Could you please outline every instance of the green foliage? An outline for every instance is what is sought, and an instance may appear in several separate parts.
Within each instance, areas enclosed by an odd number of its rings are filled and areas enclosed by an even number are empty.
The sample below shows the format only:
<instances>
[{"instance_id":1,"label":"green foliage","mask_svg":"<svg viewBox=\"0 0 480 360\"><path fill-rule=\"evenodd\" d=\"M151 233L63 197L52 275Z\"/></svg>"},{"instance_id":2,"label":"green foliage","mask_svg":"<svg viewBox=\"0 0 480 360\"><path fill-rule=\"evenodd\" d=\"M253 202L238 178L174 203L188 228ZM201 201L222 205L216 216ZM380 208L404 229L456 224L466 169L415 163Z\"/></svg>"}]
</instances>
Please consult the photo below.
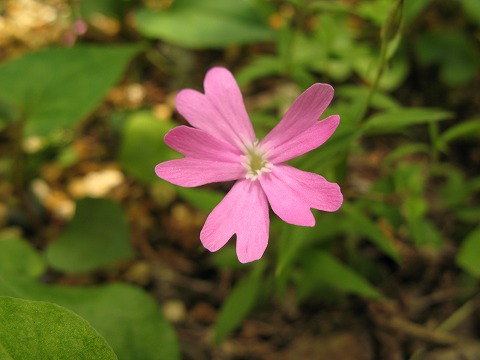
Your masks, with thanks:
<instances>
[{"instance_id":1,"label":"green foliage","mask_svg":"<svg viewBox=\"0 0 480 360\"><path fill-rule=\"evenodd\" d=\"M480 227L478 227L470 232L467 236L463 241L459 250L456 260L458 265L462 267L465 271L474 276L478 278L480 277Z\"/></svg>"},{"instance_id":2,"label":"green foliage","mask_svg":"<svg viewBox=\"0 0 480 360\"><path fill-rule=\"evenodd\" d=\"M180 196L198 209L203 211L208 212L212 211L217 204L221 201L224 195L220 192L207 189L185 188L180 188L176 190Z\"/></svg>"},{"instance_id":3,"label":"green foliage","mask_svg":"<svg viewBox=\"0 0 480 360\"><path fill-rule=\"evenodd\" d=\"M113 351L103 338L83 319L71 311L51 303L18 299L0 296L0 321L2 325L0 329L0 355L2 359L71 359L102 360L117 359Z\"/></svg>"},{"instance_id":4,"label":"green foliage","mask_svg":"<svg viewBox=\"0 0 480 360\"><path fill-rule=\"evenodd\" d=\"M118 46L114 47L84 46L79 46L71 48L54 48L28 54L20 58L12 60L0 66L0 100L16 108L18 120L26 120L26 132L31 135L47 136L53 131L72 126L95 109L111 87L118 81L126 65L133 55L139 51L139 46Z\"/></svg>"},{"instance_id":5,"label":"green foliage","mask_svg":"<svg viewBox=\"0 0 480 360\"><path fill-rule=\"evenodd\" d=\"M472 140L480 138L480 118L475 119L467 120L451 127L440 135L438 139L438 145L441 149L445 150L448 144L455 141L471 138Z\"/></svg>"},{"instance_id":6,"label":"green foliage","mask_svg":"<svg viewBox=\"0 0 480 360\"><path fill-rule=\"evenodd\" d=\"M221 343L228 335L240 325L247 315L251 312L260 296L262 288L264 287L263 280L263 267L260 263L251 273L240 281L233 289L226 300L221 309L216 323L214 339L217 344Z\"/></svg>"},{"instance_id":7,"label":"green foliage","mask_svg":"<svg viewBox=\"0 0 480 360\"><path fill-rule=\"evenodd\" d=\"M350 234L356 236L360 235L363 236L377 246L383 252L394 260L398 262L401 260L400 255L393 245L391 240L380 230L376 224L363 213L359 207L348 204L343 204L342 208L346 213L347 217L344 221L346 227L348 227Z\"/></svg>"},{"instance_id":8,"label":"green foliage","mask_svg":"<svg viewBox=\"0 0 480 360\"><path fill-rule=\"evenodd\" d=\"M133 253L130 241L128 228L122 208L112 200L86 198L78 201L74 217L62 235L48 247L46 254L49 264L59 270L72 273L86 272L110 265L118 261L131 257Z\"/></svg>"},{"instance_id":9,"label":"green foliage","mask_svg":"<svg viewBox=\"0 0 480 360\"><path fill-rule=\"evenodd\" d=\"M446 111L437 109L415 108L410 108L406 109L398 109L382 113L376 114L366 120L364 128L367 133L388 133L400 131L405 127L422 124L440 121L448 119L452 117L451 113Z\"/></svg>"},{"instance_id":10,"label":"green foliage","mask_svg":"<svg viewBox=\"0 0 480 360\"><path fill-rule=\"evenodd\" d=\"M145 36L161 39L189 48L220 48L235 44L245 44L262 41L271 40L273 32L259 16L256 10L249 1L223 0L205 0L201 1L191 0L176 0L171 6L165 9L156 9L142 8L137 11L135 18L138 30Z\"/></svg>"},{"instance_id":11,"label":"green foliage","mask_svg":"<svg viewBox=\"0 0 480 360\"><path fill-rule=\"evenodd\" d=\"M474 42L462 33L457 31L438 31L423 34L417 38L415 49L418 59L425 65L438 65L440 68L440 79L451 86L463 85L472 80L479 70L480 66L478 60L480 53Z\"/></svg>"},{"instance_id":12,"label":"green foliage","mask_svg":"<svg viewBox=\"0 0 480 360\"><path fill-rule=\"evenodd\" d=\"M19 239L0 239L0 252L6 261L0 263L0 296L13 296L24 299L52 302L71 310L85 319L101 334L112 347L120 359L179 359L179 351L175 334L160 312L156 303L144 292L132 286L123 284L111 284L99 286L79 287L68 287L44 284L38 281L40 267L44 268L44 264L34 249Z\"/></svg>"},{"instance_id":13,"label":"green foliage","mask_svg":"<svg viewBox=\"0 0 480 360\"><path fill-rule=\"evenodd\" d=\"M298 278L298 285L300 298L313 294L323 286L328 286L328 288L377 299L383 297L380 293L362 277L357 274L354 270L343 264L328 253L323 251L311 251L302 258L302 276Z\"/></svg>"},{"instance_id":14,"label":"green foliage","mask_svg":"<svg viewBox=\"0 0 480 360\"><path fill-rule=\"evenodd\" d=\"M159 181L154 172L155 166L161 162L179 157L180 155L167 146L163 140L165 135L175 124L169 120L158 120L151 112L145 111L140 111L132 114L127 118L122 131L123 138L119 156L119 160L123 168L133 177L138 180L148 184Z\"/></svg>"},{"instance_id":15,"label":"green foliage","mask_svg":"<svg viewBox=\"0 0 480 360\"><path fill-rule=\"evenodd\" d=\"M180 117L157 119L150 108L159 103L168 103L180 86L199 89L206 68L219 65L231 68L240 84L259 140L276 125L295 96L314 83L331 83L336 97L322 116L341 115L340 127L322 147L291 161L293 165L339 183L346 200L339 211L331 214L315 211L316 227L291 226L272 216L269 246L264 258L249 270L237 260L233 241L218 253L205 255L209 262L188 273L192 277L215 274L204 281L235 278L233 289L222 299L215 293L213 302L223 300L213 334L216 345L227 339L262 302L282 301L284 295L296 293L300 312L304 301L337 301L351 295L382 301L384 295L375 287L380 285L388 297L397 295L385 281L393 280L402 292L397 273L410 270L409 255L441 257L442 261L426 277L441 271L457 248L456 262L465 277L479 280L480 228L478 153L475 146L480 139L480 121L474 101L479 68L478 26L480 22L479 0L438 1L422 0L317 1L213 0L136 1L132 0L83 0L71 3L72 18L87 21L90 30L84 42L72 48L48 48L9 59L0 65L0 174L12 173L12 185L0 180L0 225L19 227L37 248L15 238L0 238L0 358L114 358L110 345L120 359L180 359L177 337L151 297L139 288L110 281L131 273L134 256L123 204L129 202L132 218L144 242L137 242L140 260L148 264L174 252L161 266L174 273L204 259L196 254L184 262L190 248L169 238L174 231L197 242L198 234L193 233L168 211L178 199L207 214L225 195L215 187L179 188L156 178L155 165L181 156L164 144L164 137ZM78 200L75 217L65 224L50 212L54 206L39 195L40 207L23 187L39 175L52 188L48 191L70 197L69 178L115 160L135 183L131 194L123 187L114 195L118 202L104 199ZM141 47L136 45L112 45L132 38L151 41L148 50L133 63L125 83L136 83L144 90L138 103L129 104L128 91L118 87L105 107L98 107ZM184 296L175 286L161 296L163 276L145 286L154 297ZM50 143L39 151L27 154L27 140L49 136ZM92 114L92 122L67 136L62 135ZM101 23L121 27L119 34L102 33ZM79 279L93 282L92 286L58 286ZM58 239L51 239L59 223L65 229ZM461 288L463 282L450 273L448 279ZM57 340L65 338L66 349L56 348ZM75 351L86 346L81 355L55 351ZM98 147L108 148L105 153L95 151Z\"/></svg>"}]
</instances>

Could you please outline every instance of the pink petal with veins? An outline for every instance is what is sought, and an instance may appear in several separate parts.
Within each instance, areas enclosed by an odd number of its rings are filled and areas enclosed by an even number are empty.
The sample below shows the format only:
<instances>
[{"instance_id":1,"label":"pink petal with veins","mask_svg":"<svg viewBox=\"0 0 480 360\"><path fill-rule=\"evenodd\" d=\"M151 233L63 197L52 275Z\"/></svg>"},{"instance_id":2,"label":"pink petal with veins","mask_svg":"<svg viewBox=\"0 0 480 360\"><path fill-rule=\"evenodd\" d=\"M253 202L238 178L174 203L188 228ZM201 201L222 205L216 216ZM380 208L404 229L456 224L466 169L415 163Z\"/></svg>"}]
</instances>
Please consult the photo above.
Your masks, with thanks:
<instances>
[{"instance_id":1,"label":"pink petal with veins","mask_svg":"<svg viewBox=\"0 0 480 360\"><path fill-rule=\"evenodd\" d=\"M205 131L185 126L179 126L169 131L165 137L165 143L170 147L188 157L200 159L227 162L235 162L237 163L241 161L242 152L234 146L224 141L218 139L205 132Z\"/></svg>"},{"instance_id":2,"label":"pink petal with veins","mask_svg":"<svg viewBox=\"0 0 480 360\"><path fill-rule=\"evenodd\" d=\"M248 180L241 180L236 182L230 191L225 197L209 215L203 228L200 234L200 238L205 248L212 252L216 251L225 245L232 236L236 233L236 250L239 261L243 263L249 262L260 259L267 247L269 232L269 211L266 197L259 183Z\"/></svg>"},{"instance_id":3,"label":"pink petal with veins","mask_svg":"<svg viewBox=\"0 0 480 360\"><path fill-rule=\"evenodd\" d=\"M273 211L284 221L291 224L305 226L314 226L315 222L315 218L311 212L310 208L331 212L338 210L344 200L338 184L329 182L321 176L316 174L302 171L287 165L281 164L275 166L271 173L266 173L261 176L259 180L271 206Z\"/></svg>"},{"instance_id":4,"label":"pink petal with veins","mask_svg":"<svg viewBox=\"0 0 480 360\"><path fill-rule=\"evenodd\" d=\"M298 97L279 123L262 141L266 148L276 148L289 141L295 137L300 135L316 123L333 98L334 90L330 85L318 83L313 85L305 91Z\"/></svg>"},{"instance_id":5,"label":"pink petal with veins","mask_svg":"<svg viewBox=\"0 0 480 360\"><path fill-rule=\"evenodd\" d=\"M187 187L194 187L210 183L236 180L244 176L245 170L240 163L230 162L224 162L212 160L206 160L186 157L185 158L167 161L159 164L154 168L157 176L176 185Z\"/></svg>"},{"instance_id":6,"label":"pink petal with veins","mask_svg":"<svg viewBox=\"0 0 480 360\"><path fill-rule=\"evenodd\" d=\"M320 146L329 139L339 125L340 119L339 115L332 115L321 121L316 121L313 125L303 132L272 148L267 143L264 147L268 152L268 158L271 163L279 163L284 162L304 154ZM263 147L263 140L261 144Z\"/></svg>"},{"instance_id":7,"label":"pink petal with veins","mask_svg":"<svg viewBox=\"0 0 480 360\"><path fill-rule=\"evenodd\" d=\"M232 74L225 68L217 67L210 70L207 74L204 82L205 94L189 89L183 90L178 93L176 99L176 105L177 109L191 125L229 143L238 147L247 141L252 142L256 139L251 122L246 111L241 92Z\"/></svg>"}]
</instances>

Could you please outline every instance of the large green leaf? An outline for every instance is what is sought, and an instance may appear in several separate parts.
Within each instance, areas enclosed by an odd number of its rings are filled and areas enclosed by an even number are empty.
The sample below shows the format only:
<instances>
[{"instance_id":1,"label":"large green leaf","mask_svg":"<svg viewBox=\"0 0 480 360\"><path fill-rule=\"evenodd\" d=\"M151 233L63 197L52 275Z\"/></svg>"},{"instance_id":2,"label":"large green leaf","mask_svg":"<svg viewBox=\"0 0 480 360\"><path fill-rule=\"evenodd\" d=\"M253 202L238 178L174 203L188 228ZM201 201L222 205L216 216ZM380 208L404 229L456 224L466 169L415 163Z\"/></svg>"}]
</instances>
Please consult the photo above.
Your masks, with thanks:
<instances>
[{"instance_id":1,"label":"large green leaf","mask_svg":"<svg viewBox=\"0 0 480 360\"><path fill-rule=\"evenodd\" d=\"M476 277L480 277L480 226L474 230L465 238L460 247L456 260L458 265L462 267L466 271Z\"/></svg>"},{"instance_id":2,"label":"large green leaf","mask_svg":"<svg viewBox=\"0 0 480 360\"><path fill-rule=\"evenodd\" d=\"M125 259L133 255L128 228L121 206L111 200L86 198L78 201L74 218L60 238L49 246L46 253L49 264L62 271L73 273L85 272L109 265L117 261Z\"/></svg>"},{"instance_id":3,"label":"large green leaf","mask_svg":"<svg viewBox=\"0 0 480 360\"><path fill-rule=\"evenodd\" d=\"M8 62L0 66L0 100L16 107L19 113L27 122L27 133L45 136L54 130L74 125L79 120L83 118L97 106L109 90L119 79L128 61L140 49L136 46L77 46L72 48L54 48L28 54L22 57Z\"/></svg>"},{"instance_id":4,"label":"large green leaf","mask_svg":"<svg viewBox=\"0 0 480 360\"><path fill-rule=\"evenodd\" d=\"M178 153L174 151L165 144L163 139L166 133L176 125L171 121L161 121L150 112L146 111L140 111L129 116L123 129L123 135L119 158L122 166L131 176L138 180L148 183L159 181L155 174L154 169L157 164L164 161L179 157Z\"/></svg>"},{"instance_id":5,"label":"large green leaf","mask_svg":"<svg viewBox=\"0 0 480 360\"><path fill-rule=\"evenodd\" d=\"M248 0L176 0L168 9L153 9L143 8L138 10L135 15L136 25L139 32L148 37L158 38L182 46L192 48L220 48L235 44L242 44L258 42L272 39L272 31L260 17L255 9Z\"/></svg>"},{"instance_id":6,"label":"large green leaf","mask_svg":"<svg viewBox=\"0 0 480 360\"><path fill-rule=\"evenodd\" d=\"M52 303L26 300L0 296L0 348L0 358L5 359L17 360L24 359L71 359L102 360L117 359L112 349L89 323L71 311Z\"/></svg>"},{"instance_id":7,"label":"large green leaf","mask_svg":"<svg viewBox=\"0 0 480 360\"><path fill-rule=\"evenodd\" d=\"M107 341L120 359L130 360L143 359L147 360L176 359L180 358L177 340L173 330L162 315L153 299L144 292L132 286L123 284L113 284L102 286L76 287L67 287L40 283L33 275L38 273L38 265L43 262L34 249L29 246L24 241L16 239L0 239L0 254L4 255L0 264L0 296L11 296L31 300L48 301L68 308L88 321Z\"/></svg>"}]
</instances>

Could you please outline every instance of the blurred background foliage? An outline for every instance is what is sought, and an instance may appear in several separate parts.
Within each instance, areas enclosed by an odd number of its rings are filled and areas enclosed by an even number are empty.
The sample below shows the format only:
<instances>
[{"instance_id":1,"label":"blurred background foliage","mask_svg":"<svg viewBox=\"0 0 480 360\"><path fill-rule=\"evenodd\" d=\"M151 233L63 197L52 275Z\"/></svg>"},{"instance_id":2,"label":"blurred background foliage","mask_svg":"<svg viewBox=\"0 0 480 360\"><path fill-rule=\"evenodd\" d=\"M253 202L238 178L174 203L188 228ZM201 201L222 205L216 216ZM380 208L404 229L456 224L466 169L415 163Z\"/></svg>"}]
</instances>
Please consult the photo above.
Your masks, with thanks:
<instances>
[{"instance_id":1,"label":"blurred background foliage","mask_svg":"<svg viewBox=\"0 0 480 360\"><path fill-rule=\"evenodd\" d=\"M314 355L318 358L361 359L478 358L480 250L480 4L479 0L6 0L0 2L0 281L0 350L22 358L43 357L38 344L48 343L48 335L77 331L85 347L96 349L98 359L118 359L297 358ZM270 243L263 260L244 266L237 261L233 242L213 255L203 249L197 236L209 211L218 203L230 184L215 184L195 189L178 188L155 177L154 165L179 156L162 142L166 131L185 121L174 111L175 92L186 87L201 90L204 73L215 65L227 66L238 80L258 136L264 135L277 123L299 93L317 81L333 84L336 97L324 115L341 114L341 125L326 145L293 161L296 166L340 183L346 201L338 213L315 213L317 224L314 228L295 227L272 218ZM10 336L35 313L33 327L41 325L30 338L32 345L18 353L19 341ZM73 339L50 349L60 357L75 358Z\"/></svg>"}]
</instances>

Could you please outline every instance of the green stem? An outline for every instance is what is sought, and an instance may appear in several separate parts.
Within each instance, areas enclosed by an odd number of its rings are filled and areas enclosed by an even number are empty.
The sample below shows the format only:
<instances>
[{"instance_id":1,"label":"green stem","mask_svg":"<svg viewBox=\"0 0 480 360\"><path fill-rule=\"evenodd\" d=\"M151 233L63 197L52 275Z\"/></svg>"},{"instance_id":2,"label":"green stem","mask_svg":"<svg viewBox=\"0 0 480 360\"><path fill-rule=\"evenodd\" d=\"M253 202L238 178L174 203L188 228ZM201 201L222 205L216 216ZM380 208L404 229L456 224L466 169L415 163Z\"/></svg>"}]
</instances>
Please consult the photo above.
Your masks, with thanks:
<instances>
[{"instance_id":1,"label":"green stem","mask_svg":"<svg viewBox=\"0 0 480 360\"><path fill-rule=\"evenodd\" d=\"M387 54L387 43L386 39L382 39L380 54L379 59L379 65L373 82L363 107L359 115L359 121L363 121L365 118L367 112L370 107L373 97L379 85L380 80L384 72L386 64Z\"/></svg>"}]
</instances>

